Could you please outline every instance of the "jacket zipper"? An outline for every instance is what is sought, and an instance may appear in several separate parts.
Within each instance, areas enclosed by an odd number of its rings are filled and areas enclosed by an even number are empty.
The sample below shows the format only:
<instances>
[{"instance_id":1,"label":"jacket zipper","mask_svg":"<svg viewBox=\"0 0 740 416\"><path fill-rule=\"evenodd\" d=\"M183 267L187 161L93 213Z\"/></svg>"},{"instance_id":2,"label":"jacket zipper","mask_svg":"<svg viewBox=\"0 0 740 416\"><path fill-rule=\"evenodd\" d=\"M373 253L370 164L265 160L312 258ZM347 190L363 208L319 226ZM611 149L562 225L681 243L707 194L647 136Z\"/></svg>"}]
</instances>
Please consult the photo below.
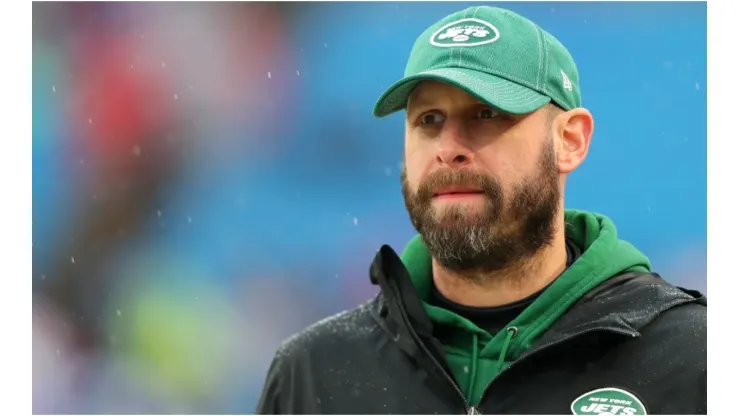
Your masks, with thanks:
<instances>
[{"instance_id":1,"label":"jacket zipper","mask_svg":"<svg viewBox=\"0 0 740 416\"><path fill-rule=\"evenodd\" d=\"M453 379L447 372L441 364L424 343L414 329L410 322L405 308L403 304L400 304L401 314L405 324L414 339L428 357L431 358L434 363L441 371L444 374L445 378L454 389L464 404L467 415L479 415L475 407L471 406L464 394ZM401 294L396 293L396 297Z\"/></svg>"},{"instance_id":2,"label":"jacket zipper","mask_svg":"<svg viewBox=\"0 0 740 416\"><path fill-rule=\"evenodd\" d=\"M457 384L452 378L444 369L444 368L439 362L436 358L420 339L417 334L414 333L414 336L424 351L433 361L442 372L447 380L454 388L463 402L466 410L466 414L471 415L478 415L475 407L471 406L464 394L460 389Z\"/></svg>"},{"instance_id":3,"label":"jacket zipper","mask_svg":"<svg viewBox=\"0 0 740 416\"><path fill-rule=\"evenodd\" d=\"M581 336L591 332L602 331L611 332L632 337L636 337L636 333L625 330L614 328L610 328L601 326L584 330L568 336L539 346L527 352L521 357L499 373L487 384L482 393L480 403L482 403L489 389L493 383L505 373L517 364L544 350ZM469 415L477 414L481 414L475 407L471 407L468 411Z\"/></svg>"}]
</instances>

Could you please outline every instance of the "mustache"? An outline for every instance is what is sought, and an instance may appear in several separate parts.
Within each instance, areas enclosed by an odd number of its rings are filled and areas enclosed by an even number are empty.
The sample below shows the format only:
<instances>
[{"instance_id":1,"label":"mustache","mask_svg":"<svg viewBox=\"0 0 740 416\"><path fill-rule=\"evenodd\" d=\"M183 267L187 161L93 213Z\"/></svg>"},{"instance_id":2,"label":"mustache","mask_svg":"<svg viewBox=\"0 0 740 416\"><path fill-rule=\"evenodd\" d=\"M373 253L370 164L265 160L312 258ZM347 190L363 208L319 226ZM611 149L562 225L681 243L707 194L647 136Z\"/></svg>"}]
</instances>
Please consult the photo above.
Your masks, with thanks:
<instances>
[{"instance_id":1,"label":"mustache","mask_svg":"<svg viewBox=\"0 0 740 416\"><path fill-rule=\"evenodd\" d=\"M444 188L455 186L468 187L480 189L490 197L496 197L500 195L500 189L496 181L486 175L480 173L470 169L458 169L454 170L448 169L437 170L429 174L421 183L416 193L416 199L422 201L431 200L438 191Z\"/></svg>"}]
</instances>

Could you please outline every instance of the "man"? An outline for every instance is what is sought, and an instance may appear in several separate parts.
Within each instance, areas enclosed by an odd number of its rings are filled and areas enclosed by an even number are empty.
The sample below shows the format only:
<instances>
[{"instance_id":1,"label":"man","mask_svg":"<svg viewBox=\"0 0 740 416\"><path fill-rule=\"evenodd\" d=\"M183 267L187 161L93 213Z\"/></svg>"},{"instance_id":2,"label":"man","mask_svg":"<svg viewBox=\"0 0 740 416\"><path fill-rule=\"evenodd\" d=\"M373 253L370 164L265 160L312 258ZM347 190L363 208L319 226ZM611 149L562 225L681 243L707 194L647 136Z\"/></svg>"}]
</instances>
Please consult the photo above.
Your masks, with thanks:
<instances>
[{"instance_id":1,"label":"man","mask_svg":"<svg viewBox=\"0 0 740 416\"><path fill-rule=\"evenodd\" d=\"M412 222L418 232L399 258L389 246L380 247L369 274L381 290L376 298L354 310L328 318L286 341L277 352L268 374L257 412L273 414L463 414L689 414L706 413L706 299L701 294L675 287L652 272L649 260L630 243L618 239L615 225L604 215L563 208L566 176L584 162L595 126L591 113L582 107L578 72L570 54L560 42L532 22L508 10L477 5L446 17L422 33L413 47L403 79L389 87L377 103L373 113L380 117L406 109L405 166L402 176L403 195Z\"/></svg>"}]
</instances>

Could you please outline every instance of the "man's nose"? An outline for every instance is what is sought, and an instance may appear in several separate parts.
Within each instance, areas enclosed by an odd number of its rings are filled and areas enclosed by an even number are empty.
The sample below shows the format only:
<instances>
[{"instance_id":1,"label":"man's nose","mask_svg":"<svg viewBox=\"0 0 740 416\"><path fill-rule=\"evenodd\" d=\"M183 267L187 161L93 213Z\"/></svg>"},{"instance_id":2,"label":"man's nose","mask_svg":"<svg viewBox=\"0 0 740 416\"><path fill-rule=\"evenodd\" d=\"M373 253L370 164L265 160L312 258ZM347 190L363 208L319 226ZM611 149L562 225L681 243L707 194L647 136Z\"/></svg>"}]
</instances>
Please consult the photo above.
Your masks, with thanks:
<instances>
[{"instance_id":1,"label":"man's nose","mask_svg":"<svg viewBox=\"0 0 740 416\"><path fill-rule=\"evenodd\" d=\"M438 164L442 165L446 165L452 168L459 168L467 165L473 163L473 153L468 145L469 141L466 139L466 135L464 130L460 123L446 123L440 134L436 158Z\"/></svg>"}]
</instances>

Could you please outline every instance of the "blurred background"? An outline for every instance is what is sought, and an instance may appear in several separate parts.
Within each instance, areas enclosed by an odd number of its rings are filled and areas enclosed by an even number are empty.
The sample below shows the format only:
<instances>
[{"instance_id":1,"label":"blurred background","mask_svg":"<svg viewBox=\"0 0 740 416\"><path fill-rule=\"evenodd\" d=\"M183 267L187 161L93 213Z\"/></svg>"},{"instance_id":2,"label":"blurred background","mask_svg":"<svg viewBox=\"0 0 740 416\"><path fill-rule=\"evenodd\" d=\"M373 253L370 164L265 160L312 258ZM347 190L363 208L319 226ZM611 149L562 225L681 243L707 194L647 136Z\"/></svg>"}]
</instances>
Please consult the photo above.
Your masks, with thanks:
<instances>
[{"instance_id":1,"label":"blurred background","mask_svg":"<svg viewBox=\"0 0 740 416\"><path fill-rule=\"evenodd\" d=\"M400 251L413 233L403 204L399 181L403 134L403 113L377 121L370 113L378 94L401 76L414 39L431 23L469 3L33 3L33 413L253 413L267 368L281 340L320 318L354 306L377 293L367 274L372 257L383 243ZM538 22L568 46L579 66L585 105L595 114L596 130L589 158L568 182L567 206L610 214L624 237L650 256L657 271L673 283L706 291L706 3L576 3L499 3Z\"/></svg>"}]
</instances>

